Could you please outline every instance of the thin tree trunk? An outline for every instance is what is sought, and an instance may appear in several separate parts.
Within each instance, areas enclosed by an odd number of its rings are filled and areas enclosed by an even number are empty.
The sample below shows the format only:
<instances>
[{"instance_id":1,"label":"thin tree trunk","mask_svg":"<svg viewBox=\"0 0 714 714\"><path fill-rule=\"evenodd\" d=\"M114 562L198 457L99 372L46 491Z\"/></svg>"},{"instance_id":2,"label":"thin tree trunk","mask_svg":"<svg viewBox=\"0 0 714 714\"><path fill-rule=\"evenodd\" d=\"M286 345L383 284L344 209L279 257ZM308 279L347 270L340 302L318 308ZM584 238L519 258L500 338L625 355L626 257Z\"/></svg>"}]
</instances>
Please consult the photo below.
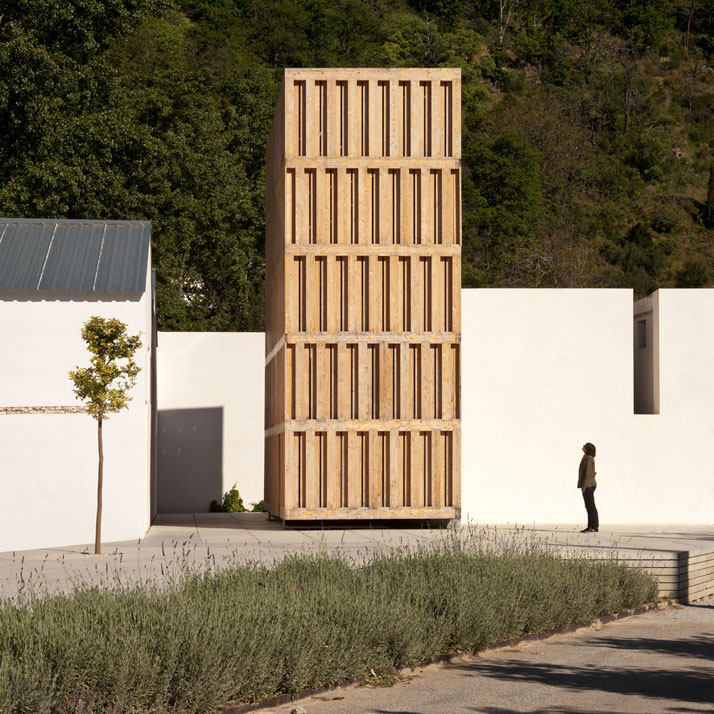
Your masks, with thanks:
<instances>
[{"instance_id":1,"label":"thin tree trunk","mask_svg":"<svg viewBox=\"0 0 714 714\"><path fill-rule=\"evenodd\" d=\"M696 0L691 0L688 16L686 33L685 42L685 47L689 52L691 24L696 7Z\"/></svg>"},{"instance_id":2,"label":"thin tree trunk","mask_svg":"<svg viewBox=\"0 0 714 714\"><path fill-rule=\"evenodd\" d=\"M101 554L101 529L102 507L103 466L103 450L102 427L102 418L98 417L98 476L97 499L96 527L95 530L95 554Z\"/></svg>"}]
</instances>

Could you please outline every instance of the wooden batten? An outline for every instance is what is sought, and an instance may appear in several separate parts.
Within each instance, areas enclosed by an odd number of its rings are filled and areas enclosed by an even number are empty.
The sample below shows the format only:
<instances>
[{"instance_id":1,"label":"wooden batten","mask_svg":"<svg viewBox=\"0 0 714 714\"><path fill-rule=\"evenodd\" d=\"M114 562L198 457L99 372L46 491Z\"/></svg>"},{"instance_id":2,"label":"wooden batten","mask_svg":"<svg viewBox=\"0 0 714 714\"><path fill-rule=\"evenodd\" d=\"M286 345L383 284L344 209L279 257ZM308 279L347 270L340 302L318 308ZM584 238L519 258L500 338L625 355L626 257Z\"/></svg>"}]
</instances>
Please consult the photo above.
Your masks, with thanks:
<instances>
[{"instance_id":1,"label":"wooden batten","mask_svg":"<svg viewBox=\"0 0 714 714\"><path fill-rule=\"evenodd\" d=\"M265 491L266 509L283 520L444 519L460 518L460 71L448 69L287 69L268 148L266 244L266 332Z\"/></svg>"}]
</instances>

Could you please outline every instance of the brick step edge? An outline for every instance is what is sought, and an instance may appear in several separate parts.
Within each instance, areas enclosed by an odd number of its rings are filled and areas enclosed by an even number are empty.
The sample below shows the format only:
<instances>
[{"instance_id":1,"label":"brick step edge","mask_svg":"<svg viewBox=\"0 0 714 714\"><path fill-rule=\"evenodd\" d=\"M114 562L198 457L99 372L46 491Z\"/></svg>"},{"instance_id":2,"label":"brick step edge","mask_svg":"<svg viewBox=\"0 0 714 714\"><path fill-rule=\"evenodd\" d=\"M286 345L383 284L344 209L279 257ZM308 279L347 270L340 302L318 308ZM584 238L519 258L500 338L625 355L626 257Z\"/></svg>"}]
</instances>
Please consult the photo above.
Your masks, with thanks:
<instances>
[{"instance_id":1,"label":"brick step edge","mask_svg":"<svg viewBox=\"0 0 714 714\"><path fill-rule=\"evenodd\" d=\"M409 674L422 667L433 664L456 661L462 657L485 653L507 647L512 647L522 643L544 640L556 635L569 634L581 629L606 624L629 617L640 615L657 610L666 609L679 605L678 601L672 597L663 600L602 617L593 621L579 623L547 631L525 635L519 638L502 640L480 650L476 653L468 651L459 651L437 656L418 665L400 670L398 674L403 675ZM263 709L271 708L302 700L347 686L363 683L363 679L341 681L329 686L313 688L306 688L295 694L278 694L258 702L232 705L221 710L220 714L243 714Z\"/></svg>"}]
</instances>

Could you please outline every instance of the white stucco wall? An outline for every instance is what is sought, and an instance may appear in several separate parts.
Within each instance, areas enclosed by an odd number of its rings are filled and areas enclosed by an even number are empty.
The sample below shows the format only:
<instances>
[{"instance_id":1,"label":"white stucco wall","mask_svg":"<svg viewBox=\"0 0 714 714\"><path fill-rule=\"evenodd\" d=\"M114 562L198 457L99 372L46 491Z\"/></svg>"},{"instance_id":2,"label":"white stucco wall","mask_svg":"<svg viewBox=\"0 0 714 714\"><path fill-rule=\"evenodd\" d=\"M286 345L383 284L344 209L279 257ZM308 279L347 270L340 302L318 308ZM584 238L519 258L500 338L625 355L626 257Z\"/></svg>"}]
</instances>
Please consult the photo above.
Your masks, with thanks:
<instances>
[{"instance_id":1,"label":"white stucco wall","mask_svg":"<svg viewBox=\"0 0 714 714\"><path fill-rule=\"evenodd\" d=\"M246 506L263 498L264 411L264 333L220 333L160 332L158 336L157 365L157 383L159 416L158 461L165 466L159 476L159 489L165 489L168 482L173 489L179 490L192 480L211 480L210 484L202 484L186 499L173 498L171 494L159 493L159 503L174 507L169 510L207 510L212 497L217 499L236 483ZM211 420L206 428L210 431L217 423L211 418L214 409L222 426L217 445L214 434L207 433L211 461L217 447L220 452L219 472L220 493L215 493L214 473L206 473L200 469L201 427L206 423L205 412ZM166 428L188 429L192 439L189 448L196 448L196 458L182 454L165 454L161 450L182 448L176 434L161 433L162 425ZM184 410L187 418L167 421L166 412ZM166 474L166 464L170 465L171 473Z\"/></svg>"},{"instance_id":2,"label":"white stucco wall","mask_svg":"<svg viewBox=\"0 0 714 714\"><path fill-rule=\"evenodd\" d=\"M628 432L628 440L636 451L632 456L632 470L636 477L635 485L623 494L637 511L647 515L652 523L712 523L714 519L714 462L712 455L714 438L714 289L662 289L655 294L659 308L659 338L655 345L657 352L655 363L659 368L659 415L635 415L632 428Z\"/></svg>"},{"instance_id":3,"label":"white stucco wall","mask_svg":"<svg viewBox=\"0 0 714 714\"><path fill-rule=\"evenodd\" d=\"M464 518L493 523L584 523L584 508L576 483L582 443L590 440L598 446L596 499L602 523L710 523L714 518L714 490L709 452L714 438L714 381L710 375L714 357L714 290L661 290L657 296L660 318L659 330L660 414L633 414L632 296L630 290L464 290L462 291L463 381L462 497Z\"/></svg>"},{"instance_id":4,"label":"white stucco wall","mask_svg":"<svg viewBox=\"0 0 714 714\"><path fill-rule=\"evenodd\" d=\"M105 470L102 538L106 541L139 538L145 533L150 521L150 374L149 355L151 328L150 294L147 280L147 292L132 302L121 295L102 295L100 300L78 295L51 296L0 294L0 333L4 336L0 359L0 407L79 405L66 372L89 363L89 354L79 332L84 322L94 315L119 318L127 324L130 333L142 332L143 344L135 359L141 368L128 410L112 416L104 425ZM96 511L97 451L95 420L85 414L0 414L0 551L93 543Z\"/></svg>"}]
</instances>

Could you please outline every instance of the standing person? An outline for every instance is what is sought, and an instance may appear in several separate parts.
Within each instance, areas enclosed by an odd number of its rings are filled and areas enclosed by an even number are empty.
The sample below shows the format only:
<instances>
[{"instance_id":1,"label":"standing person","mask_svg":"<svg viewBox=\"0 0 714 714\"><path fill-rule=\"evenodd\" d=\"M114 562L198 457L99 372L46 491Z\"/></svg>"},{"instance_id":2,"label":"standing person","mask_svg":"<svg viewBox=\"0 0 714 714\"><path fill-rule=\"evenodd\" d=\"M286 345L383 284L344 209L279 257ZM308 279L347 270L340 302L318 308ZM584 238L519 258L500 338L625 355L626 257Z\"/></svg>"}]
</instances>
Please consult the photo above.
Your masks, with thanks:
<instances>
[{"instance_id":1,"label":"standing person","mask_svg":"<svg viewBox=\"0 0 714 714\"><path fill-rule=\"evenodd\" d=\"M583 497L588 517L588 526L580 532L598 532L599 528L599 519L597 509L595 505L594 494L596 487L596 475L594 458L596 454L596 448L593 443L588 442L582 447L583 455L579 467L578 487L582 490Z\"/></svg>"}]
</instances>

